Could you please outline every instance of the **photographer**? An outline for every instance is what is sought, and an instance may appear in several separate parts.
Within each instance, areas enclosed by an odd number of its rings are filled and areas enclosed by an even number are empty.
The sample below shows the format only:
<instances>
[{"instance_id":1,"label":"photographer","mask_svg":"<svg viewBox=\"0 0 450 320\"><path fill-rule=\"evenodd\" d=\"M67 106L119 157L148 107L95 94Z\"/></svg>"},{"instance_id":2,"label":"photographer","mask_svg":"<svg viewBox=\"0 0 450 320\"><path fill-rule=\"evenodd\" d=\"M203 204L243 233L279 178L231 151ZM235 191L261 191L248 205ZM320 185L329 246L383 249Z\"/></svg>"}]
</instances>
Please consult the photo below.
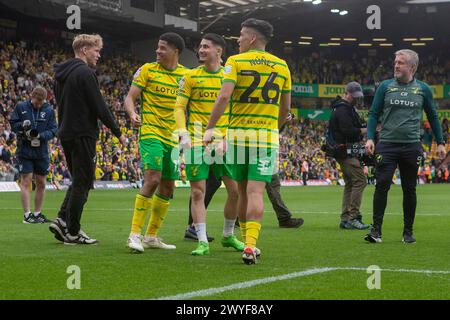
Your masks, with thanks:
<instances>
[{"instance_id":1,"label":"photographer","mask_svg":"<svg viewBox=\"0 0 450 320\"><path fill-rule=\"evenodd\" d=\"M16 152L18 168L20 175L21 200L24 211L24 218L23 223L29 224L51 222L41 212L45 189L45 183L49 170L49 162L48 141L55 137L57 128L54 110L51 105L45 102L47 95L47 91L42 87L36 87L31 94L31 100L18 104L15 108L11 116L10 121L12 129L17 135L17 152ZM35 201L35 211L31 214L30 207L30 194L33 174L34 172L36 186Z\"/></svg>"},{"instance_id":2,"label":"photographer","mask_svg":"<svg viewBox=\"0 0 450 320\"><path fill-rule=\"evenodd\" d=\"M346 92L343 98L339 97L335 100L331 106L333 110L330 121L329 128L337 144L341 146L335 156L336 160L340 165L345 183L342 205L342 210L340 228L345 229L357 229L361 230L369 228L369 225L363 224L360 208L363 192L367 184L360 161L358 157L359 152L347 152L348 146L353 151L352 145L358 145L362 139L362 135L366 133L366 129L362 125L362 121L355 109L358 100L363 98L362 88L358 82L349 82L346 87Z\"/></svg>"}]
</instances>

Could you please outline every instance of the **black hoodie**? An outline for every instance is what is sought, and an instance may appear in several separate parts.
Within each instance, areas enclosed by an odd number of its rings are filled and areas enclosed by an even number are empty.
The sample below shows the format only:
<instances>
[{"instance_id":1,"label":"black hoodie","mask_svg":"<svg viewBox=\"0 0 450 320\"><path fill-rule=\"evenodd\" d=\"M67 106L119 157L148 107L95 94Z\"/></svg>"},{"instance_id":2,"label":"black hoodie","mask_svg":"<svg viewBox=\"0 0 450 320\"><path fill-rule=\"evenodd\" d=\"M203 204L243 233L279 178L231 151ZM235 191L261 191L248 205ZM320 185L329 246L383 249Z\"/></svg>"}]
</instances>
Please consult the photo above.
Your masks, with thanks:
<instances>
[{"instance_id":1,"label":"black hoodie","mask_svg":"<svg viewBox=\"0 0 450 320\"><path fill-rule=\"evenodd\" d=\"M94 71L83 61L77 58L73 58L54 66L56 82L54 90L58 108L58 135L61 140L71 140L78 137L91 137L98 140L99 129L98 126L98 118L119 138L121 135L120 129L104 100L101 94L97 78Z\"/></svg>"},{"instance_id":2,"label":"black hoodie","mask_svg":"<svg viewBox=\"0 0 450 320\"><path fill-rule=\"evenodd\" d=\"M330 120L330 128L337 144L341 144L359 142L362 140L361 130L362 126L362 121L355 109L349 102L339 97L332 103L331 107L333 110Z\"/></svg>"}]
</instances>

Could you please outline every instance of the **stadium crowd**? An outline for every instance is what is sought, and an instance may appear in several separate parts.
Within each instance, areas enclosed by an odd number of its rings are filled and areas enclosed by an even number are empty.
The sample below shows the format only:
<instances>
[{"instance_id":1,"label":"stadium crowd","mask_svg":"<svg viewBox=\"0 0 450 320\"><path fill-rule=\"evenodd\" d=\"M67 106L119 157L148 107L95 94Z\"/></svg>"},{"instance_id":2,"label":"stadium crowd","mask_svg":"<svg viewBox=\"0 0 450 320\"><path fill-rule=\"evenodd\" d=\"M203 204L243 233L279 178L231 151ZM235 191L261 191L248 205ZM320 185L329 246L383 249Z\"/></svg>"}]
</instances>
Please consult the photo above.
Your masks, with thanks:
<instances>
[{"instance_id":1,"label":"stadium crowd","mask_svg":"<svg viewBox=\"0 0 450 320\"><path fill-rule=\"evenodd\" d=\"M392 68L394 59L394 55L387 57L361 57L357 53L353 53L349 56L342 58L336 56L335 52L314 52L308 55L286 58L292 73L292 81L303 83L340 84L356 81L363 85L373 84L384 79L392 78ZM450 60L447 52L433 52L433 54L424 55L420 57L420 63L416 77L427 83L436 85L450 83Z\"/></svg>"},{"instance_id":2,"label":"stadium crowd","mask_svg":"<svg viewBox=\"0 0 450 320\"><path fill-rule=\"evenodd\" d=\"M30 99L30 91L38 84L43 86L49 91L48 102L55 107L55 99L53 93L53 65L70 57L71 51L66 51L56 44L23 41L6 43L0 42L0 181L12 181L16 175L15 162L16 140L8 121L8 117L18 103ZM123 100L128 90L130 81L139 63L129 56L117 55L104 56L98 68L99 81L102 93L107 103L111 108L129 142L125 149L118 148L118 141L104 125L100 129L100 138L97 147L97 166L95 174L97 180L139 182L142 178L137 131L131 127L123 108ZM280 138L280 174L282 180L301 180L305 172L308 179L326 180L335 184L342 176L337 162L333 159L325 158L320 149L325 137L326 123L297 118L287 125ZM369 58L341 60L313 53L310 57L301 57L295 61L290 61L294 82L315 83L343 83L355 79L363 84L371 83L373 79L373 72L379 64L379 79L389 78L391 74L392 58L381 61L377 58ZM423 140L426 159L418 174L426 182L449 182L449 166L441 166L440 162L432 157L432 135L425 121L423 131ZM450 60L446 61L439 56L428 55L422 58L419 77L430 83L450 83ZM48 180L58 187L70 177L59 143L55 138L50 144L51 165ZM447 142L450 130L448 122L445 118L442 123ZM371 170L366 169L370 180Z\"/></svg>"},{"instance_id":3,"label":"stadium crowd","mask_svg":"<svg viewBox=\"0 0 450 320\"><path fill-rule=\"evenodd\" d=\"M53 75L52 66L70 57L71 51L65 51L53 44L26 43L22 41L14 43L8 43L0 42L0 93L1 97L0 106L0 158L0 180L12 181L17 171L14 167L15 162L16 140L8 121L8 117L18 103L30 99L30 93L35 86L39 84L45 87L49 94L47 101L55 107L55 99L53 93ZM103 125L100 129L100 138L97 147L97 165L96 176L97 180L116 181L124 180L134 182L141 180L140 158L137 143L137 132L131 128L127 121L123 107L123 98L127 92L129 82L138 64L130 57L116 55L111 58L105 58L98 70L99 80L103 95L107 103L111 108L129 142L128 146L123 151L117 147L118 141ZM59 142L55 139L49 143L51 165L48 180L58 186L70 177Z\"/></svg>"}]
</instances>

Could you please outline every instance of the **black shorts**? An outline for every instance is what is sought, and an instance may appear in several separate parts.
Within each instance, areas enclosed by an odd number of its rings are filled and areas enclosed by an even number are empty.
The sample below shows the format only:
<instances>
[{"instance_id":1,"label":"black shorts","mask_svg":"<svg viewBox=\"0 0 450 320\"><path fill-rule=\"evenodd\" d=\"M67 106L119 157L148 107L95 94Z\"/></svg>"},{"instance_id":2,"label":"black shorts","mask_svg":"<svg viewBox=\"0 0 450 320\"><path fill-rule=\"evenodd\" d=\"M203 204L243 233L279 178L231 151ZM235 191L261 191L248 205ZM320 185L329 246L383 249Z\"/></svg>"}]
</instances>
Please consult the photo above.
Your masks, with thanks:
<instances>
[{"instance_id":1,"label":"black shorts","mask_svg":"<svg viewBox=\"0 0 450 320\"><path fill-rule=\"evenodd\" d=\"M48 158L36 159L32 159L20 158L20 156L17 160L17 168L20 174L26 174L33 173L37 175L46 176L48 175L49 171L49 160Z\"/></svg>"}]
</instances>

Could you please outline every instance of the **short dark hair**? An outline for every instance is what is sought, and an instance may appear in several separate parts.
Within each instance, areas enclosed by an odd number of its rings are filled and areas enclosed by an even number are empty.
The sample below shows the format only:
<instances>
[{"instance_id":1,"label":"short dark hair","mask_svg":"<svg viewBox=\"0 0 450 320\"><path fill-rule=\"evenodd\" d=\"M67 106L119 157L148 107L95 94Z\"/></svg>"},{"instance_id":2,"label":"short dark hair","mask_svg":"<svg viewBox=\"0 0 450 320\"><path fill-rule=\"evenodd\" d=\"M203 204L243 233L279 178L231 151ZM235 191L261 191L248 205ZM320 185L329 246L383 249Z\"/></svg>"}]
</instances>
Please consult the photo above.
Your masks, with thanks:
<instances>
[{"instance_id":1,"label":"short dark hair","mask_svg":"<svg viewBox=\"0 0 450 320\"><path fill-rule=\"evenodd\" d=\"M251 18L246 20L241 24L241 28L245 27L254 29L255 30L259 33L265 38L266 42L269 42L273 35L273 26L268 22L264 20L260 20L253 18Z\"/></svg>"},{"instance_id":2,"label":"short dark hair","mask_svg":"<svg viewBox=\"0 0 450 320\"><path fill-rule=\"evenodd\" d=\"M165 41L170 45L178 49L179 53L180 55L181 53L185 47L185 43L183 38L178 34L173 32L163 33L159 38L159 40Z\"/></svg>"},{"instance_id":3,"label":"short dark hair","mask_svg":"<svg viewBox=\"0 0 450 320\"><path fill-rule=\"evenodd\" d=\"M226 43L223 37L217 34L213 33L208 33L204 35L203 34L202 39L203 39L211 41L214 45L222 47L223 53L225 53L226 47Z\"/></svg>"}]
</instances>

